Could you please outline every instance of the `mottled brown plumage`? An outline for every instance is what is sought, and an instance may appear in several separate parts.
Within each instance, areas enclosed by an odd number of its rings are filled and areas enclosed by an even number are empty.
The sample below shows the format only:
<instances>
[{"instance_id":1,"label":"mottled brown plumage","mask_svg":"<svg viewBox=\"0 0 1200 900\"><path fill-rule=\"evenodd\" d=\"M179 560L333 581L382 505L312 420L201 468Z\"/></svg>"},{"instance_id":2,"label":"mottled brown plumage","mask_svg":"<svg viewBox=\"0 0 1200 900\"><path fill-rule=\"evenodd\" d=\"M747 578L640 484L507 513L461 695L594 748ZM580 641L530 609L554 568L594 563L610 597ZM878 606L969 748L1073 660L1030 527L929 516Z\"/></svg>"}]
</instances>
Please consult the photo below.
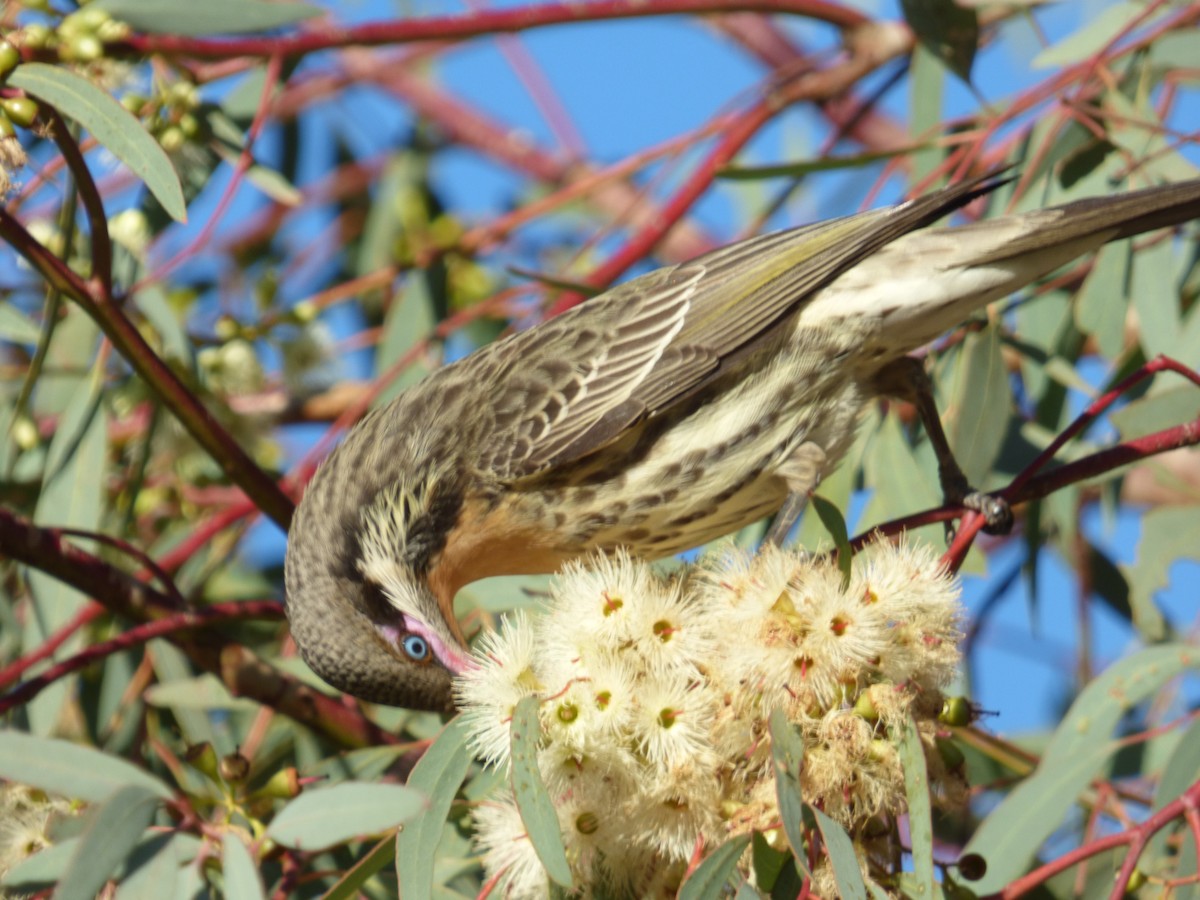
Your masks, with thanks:
<instances>
[{"instance_id":1,"label":"mottled brown plumage","mask_svg":"<svg viewBox=\"0 0 1200 900\"><path fill-rule=\"evenodd\" d=\"M981 178L893 207L748 240L628 282L567 313L444 368L360 422L312 480L292 526L286 565L289 621L305 660L331 684L369 700L435 710L450 706L450 674L467 664L462 634L452 612L453 594L466 583L491 575L546 572L588 551L624 546L651 559L693 547L778 510L788 497L803 498L839 460L852 441L860 410L874 395L896 390L904 355L959 322L974 309L1111 240L1200 216L1200 181L1168 186L946 229L925 227L996 184ZM960 501L966 487L951 478L947 488Z\"/></svg>"}]
</instances>

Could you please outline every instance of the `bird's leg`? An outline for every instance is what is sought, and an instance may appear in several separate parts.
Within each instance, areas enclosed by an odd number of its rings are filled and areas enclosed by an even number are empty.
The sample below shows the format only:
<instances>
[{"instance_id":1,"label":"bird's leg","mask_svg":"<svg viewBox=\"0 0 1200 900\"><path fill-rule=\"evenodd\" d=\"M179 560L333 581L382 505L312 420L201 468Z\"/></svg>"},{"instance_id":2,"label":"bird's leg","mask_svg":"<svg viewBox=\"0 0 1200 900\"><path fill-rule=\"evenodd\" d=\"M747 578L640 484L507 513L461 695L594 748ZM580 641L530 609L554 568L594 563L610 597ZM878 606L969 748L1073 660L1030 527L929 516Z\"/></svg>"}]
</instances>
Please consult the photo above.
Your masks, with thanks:
<instances>
[{"instance_id":1,"label":"bird's leg","mask_svg":"<svg viewBox=\"0 0 1200 900\"><path fill-rule=\"evenodd\" d=\"M777 512L764 540L780 547L807 504L809 498L819 483L826 460L825 451L815 443L807 442L800 445L775 473L783 480L789 492L781 509Z\"/></svg>"},{"instance_id":2,"label":"bird's leg","mask_svg":"<svg viewBox=\"0 0 1200 900\"><path fill-rule=\"evenodd\" d=\"M1008 534L1014 525L1011 509L1006 500L973 489L954 457L941 423L932 390L932 383L921 361L910 356L903 356L884 366L875 376L875 385L879 393L914 403L933 448L938 462L938 474L945 505L959 506L982 514L986 522L984 529L988 534ZM947 522L947 538L953 537L953 525Z\"/></svg>"}]
</instances>

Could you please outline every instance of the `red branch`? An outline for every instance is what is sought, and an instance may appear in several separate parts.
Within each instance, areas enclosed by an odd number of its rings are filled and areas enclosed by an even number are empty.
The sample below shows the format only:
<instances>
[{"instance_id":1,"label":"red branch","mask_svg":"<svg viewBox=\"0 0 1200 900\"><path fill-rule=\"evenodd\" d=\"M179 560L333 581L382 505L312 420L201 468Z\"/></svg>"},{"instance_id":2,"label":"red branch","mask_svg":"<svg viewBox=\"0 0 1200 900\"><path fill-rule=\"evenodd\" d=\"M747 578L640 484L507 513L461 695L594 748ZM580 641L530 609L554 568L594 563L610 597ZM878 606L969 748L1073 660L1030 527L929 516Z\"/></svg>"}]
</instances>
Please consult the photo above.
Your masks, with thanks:
<instances>
[{"instance_id":1,"label":"red branch","mask_svg":"<svg viewBox=\"0 0 1200 900\"><path fill-rule=\"evenodd\" d=\"M220 621L234 621L242 619L277 619L283 616L282 606L276 601L250 601L219 604L197 611L183 613L145 623L130 629L108 640L94 644L71 657L50 667L44 672L23 682L0 698L0 716L32 700L36 695L56 681L110 655L144 643L152 639Z\"/></svg>"},{"instance_id":2,"label":"red branch","mask_svg":"<svg viewBox=\"0 0 1200 900\"><path fill-rule=\"evenodd\" d=\"M1135 868L1140 855L1153 835L1174 820L1183 816L1190 822L1195 821L1197 809L1200 805L1200 781L1196 781L1178 797L1137 825L1117 834L1104 836L1068 852L1011 883L1000 892L989 896L1009 900L1023 896L1056 875L1089 858L1116 847L1125 846L1129 848L1110 895L1110 900L1120 900L1125 894L1129 879Z\"/></svg>"},{"instance_id":3,"label":"red branch","mask_svg":"<svg viewBox=\"0 0 1200 900\"><path fill-rule=\"evenodd\" d=\"M166 34L135 34L113 45L142 53L159 53L203 58L264 57L276 55L286 58L338 47L391 45L416 42L462 40L473 37L518 32L552 25L670 15L745 12L789 14L825 22L840 29L853 29L870 21L861 12L827 0L603 0L588 3L568 2L521 8L487 10L473 13L371 23L353 27L341 27L329 21L295 35L222 39L193 38Z\"/></svg>"},{"instance_id":4,"label":"red branch","mask_svg":"<svg viewBox=\"0 0 1200 900\"><path fill-rule=\"evenodd\" d=\"M212 630L190 636L174 632L173 640L199 668L217 674L231 694L247 697L274 708L350 747L394 743L396 739L370 721L347 699L332 699L270 666L244 646ZM174 615L165 609L171 601L161 592L62 539L56 530L40 528L22 517L0 506L0 554L45 572L103 603L112 612L143 624Z\"/></svg>"}]
</instances>

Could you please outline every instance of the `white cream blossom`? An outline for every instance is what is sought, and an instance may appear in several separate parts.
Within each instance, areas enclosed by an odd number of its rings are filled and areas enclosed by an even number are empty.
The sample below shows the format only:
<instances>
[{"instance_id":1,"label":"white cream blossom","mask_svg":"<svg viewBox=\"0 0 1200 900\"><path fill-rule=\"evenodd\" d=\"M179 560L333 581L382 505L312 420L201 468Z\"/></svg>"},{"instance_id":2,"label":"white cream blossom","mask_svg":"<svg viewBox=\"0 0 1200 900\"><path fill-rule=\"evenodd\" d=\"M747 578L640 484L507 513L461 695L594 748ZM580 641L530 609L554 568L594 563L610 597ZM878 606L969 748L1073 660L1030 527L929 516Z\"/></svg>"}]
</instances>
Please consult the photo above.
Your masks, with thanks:
<instances>
[{"instance_id":1,"label":"white cream blossom","mask_svg":"<svg viewBox=\"0 0 1200 900\"><path fill-rule=\"evenodd\" d=\"M899 816L905 807L904 777L891 732L913 717L926 750L934 801L951 807L965 798L965 783L938 758L936 715L959 660L959 589L930 549L913 543L876 541L855 557L848 579L831 559L766 547L754 555L727 551L667 577L624 552L571 564L558 576L543 615L532 619L519 612L481 640L475 655L480 666L460 678L456 690L476 751L490 765L507 765L513 708L523 696L538 696L541 730L537 762L556 809L570 865L584 894L671 895L697 849L709 851L732 836L754 830L778 835L779 823L767 717L781 707L807 744L800 776L802 795L848 829L868 869L877 850L879 818ZM478 840L489 877L501 877L502 897L540 896L547 886L510 794L477 810Z\"/></svg>"}]
</instances>

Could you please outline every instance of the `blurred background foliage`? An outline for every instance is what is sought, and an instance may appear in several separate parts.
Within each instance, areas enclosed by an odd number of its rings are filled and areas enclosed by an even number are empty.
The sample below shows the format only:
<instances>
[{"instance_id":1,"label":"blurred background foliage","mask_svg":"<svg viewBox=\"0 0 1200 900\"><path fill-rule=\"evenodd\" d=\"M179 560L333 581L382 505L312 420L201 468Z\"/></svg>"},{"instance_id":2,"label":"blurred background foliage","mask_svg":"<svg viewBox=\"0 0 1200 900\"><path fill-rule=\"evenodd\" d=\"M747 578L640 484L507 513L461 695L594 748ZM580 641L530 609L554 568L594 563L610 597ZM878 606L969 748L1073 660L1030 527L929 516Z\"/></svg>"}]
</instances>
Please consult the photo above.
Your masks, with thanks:
<instances>
[{"instance_id":1,"label":"blurred background foliage","mask_svg":"<svg viewBox=\"0 0 1200 900\"><path fill-rule=\"evenodd\" d=\"M297 659L281 620L283 527L313 465L349 423L437 366L621 279L763 229L851 212L960 175L1016 162L1016 180L969 217L1196 177L1200 3L1062 3L907 0L899 8L818 3L598 2L534 7L275 3L258 0L97 0L79 8L58 0L9 1L0 12L0 188L0 587L0 885L12 895L54 889L54 897L395 896L399 869L405 896L474 897L484 889L466 814L503 777L469 762L459 734L435 715L362 705L328 691ZM1094 456L1112 442L1165 434L1164 447L1195 442L1200 392L1170 371L1138 382L1112 415L1065 446L1057 459L1102 461L1021 512L1015 536L978 544L966 561L970 613L963 689L1000 713L952 730L976 796L973 820L924 824L913 850L952 864L967 845L992 865L971 890L995 892L1027 872L1038 896L1100 896L1140 886L1141 896L1195 896L1200 727L1195 723L1195 565L1200 535L1200 456L1186 448L1152 458L1145 442L1118 461ZM951 441L975 485L1007 486L1093 398L1162 353L1193 369L1200 361L1196 229L1110 246L938 342L931 363ZM873 409L847 462L821 489L858 532L938 505L934 462L911 408ZM463 591L458 607L470 633L545 594L542 578L490 580ZM782 864L755 843L753 888L731 867L688 882L693 896L795 896ZM818 516L805 517L796 539L808 547L831 544ZM1010 652L990 656L981 635L1014 608L1001 628ZM1139 862L1115 876L1133 839L1149 839ZM1050 721L1019 717L1038 705L1054 711ZM784 821L812 840L812 819ZM940 525L919 532L940 545Z\"/></svg>"}]
</instances>

